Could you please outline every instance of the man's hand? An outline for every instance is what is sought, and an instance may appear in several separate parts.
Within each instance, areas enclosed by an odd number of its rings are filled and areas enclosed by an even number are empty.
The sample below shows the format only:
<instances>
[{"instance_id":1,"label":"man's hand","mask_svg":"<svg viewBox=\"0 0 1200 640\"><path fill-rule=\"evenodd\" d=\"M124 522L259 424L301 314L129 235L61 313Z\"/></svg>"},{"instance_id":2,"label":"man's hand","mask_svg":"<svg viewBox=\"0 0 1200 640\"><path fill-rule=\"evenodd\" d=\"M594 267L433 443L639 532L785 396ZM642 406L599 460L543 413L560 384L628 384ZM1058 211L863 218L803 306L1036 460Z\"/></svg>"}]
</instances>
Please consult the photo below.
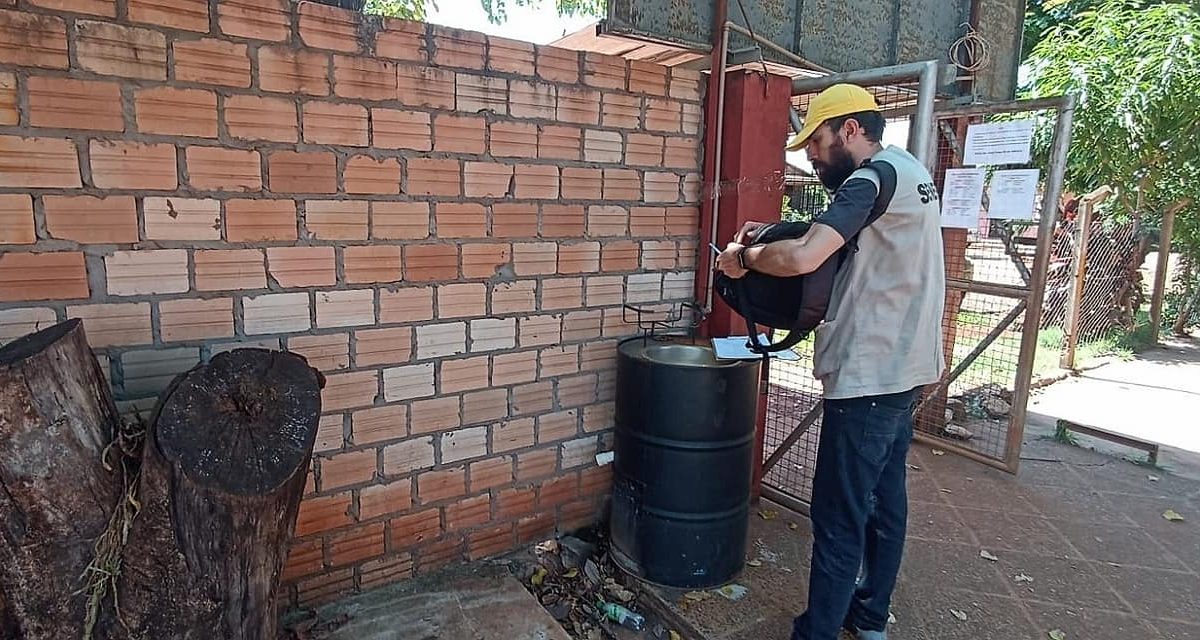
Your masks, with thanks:
<instances>
[{"instance_id":1,"label":"man's hand","mask_svg":"<svg viewBox=\"0 0 1200 640\"><path fill-rule=\"evenodd\" d=\"M748 240L753 240L758 231L771 223L749 221L745 223L735 236L734 241L736 244L746 245Z\"/></svg>"},{"instance_id":2,"label":"man's hand","mask_svg":"<svg viewBox=\"0 0 1200 640\"><path fill-rule=\"evenodd\" d=\"M745 246L735 242L728 244L725 250L717 257L716 266L718 270L735 279L739 279L746 275L747 269L742 268L740 263L738 254Z\"/></svg>"}]
</instances>

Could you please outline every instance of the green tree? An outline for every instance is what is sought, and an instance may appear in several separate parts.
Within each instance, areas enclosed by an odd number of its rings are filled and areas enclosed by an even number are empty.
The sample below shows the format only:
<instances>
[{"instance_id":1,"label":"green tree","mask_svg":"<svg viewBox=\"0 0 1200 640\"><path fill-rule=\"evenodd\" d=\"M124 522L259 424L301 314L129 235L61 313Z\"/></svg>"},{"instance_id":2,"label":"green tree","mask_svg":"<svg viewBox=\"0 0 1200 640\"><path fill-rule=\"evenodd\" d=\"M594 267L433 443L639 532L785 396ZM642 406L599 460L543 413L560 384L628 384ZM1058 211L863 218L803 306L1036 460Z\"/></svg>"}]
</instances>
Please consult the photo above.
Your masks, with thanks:
<instances>
[{"instance_id":1,"label":"green tree","mask_svg":"<svg viewBox=\"0 0 1200 640\"><path fill-rule=\"evenodd\" d=\"M602 16L606 6L606 0L479 0L490 21L496 24L501 24L507 20L508 6L540 6L549 1L553 1L559 14L567 17L584 16ZM365 13L417 20L424 20L426 16L426 4L436 7L436 0L396 0L366 0Z\"/></svg>"}]
</instances>

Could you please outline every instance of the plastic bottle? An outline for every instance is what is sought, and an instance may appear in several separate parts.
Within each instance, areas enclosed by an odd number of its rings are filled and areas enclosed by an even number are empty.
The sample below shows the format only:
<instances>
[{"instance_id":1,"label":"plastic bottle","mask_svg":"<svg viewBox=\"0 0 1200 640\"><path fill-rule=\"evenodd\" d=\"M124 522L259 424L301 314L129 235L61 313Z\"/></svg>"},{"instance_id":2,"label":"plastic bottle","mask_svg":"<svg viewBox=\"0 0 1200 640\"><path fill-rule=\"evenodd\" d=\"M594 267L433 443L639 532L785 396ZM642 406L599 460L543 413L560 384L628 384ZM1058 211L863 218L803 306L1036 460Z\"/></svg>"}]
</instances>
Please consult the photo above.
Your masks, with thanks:
<instances>
[{"instance_id":1,"label":"plastic bottle","mask_svg":"<svg viewBox=\"0 0 1200 640\"><path fill-rule=\"evenodd\" d=\"M639 631L643 629L645 622L644 617L631 611L620 604L603 602L599 602L598 606L600 610L608 619L628 628Z\"/></svg>"}]
</instances>

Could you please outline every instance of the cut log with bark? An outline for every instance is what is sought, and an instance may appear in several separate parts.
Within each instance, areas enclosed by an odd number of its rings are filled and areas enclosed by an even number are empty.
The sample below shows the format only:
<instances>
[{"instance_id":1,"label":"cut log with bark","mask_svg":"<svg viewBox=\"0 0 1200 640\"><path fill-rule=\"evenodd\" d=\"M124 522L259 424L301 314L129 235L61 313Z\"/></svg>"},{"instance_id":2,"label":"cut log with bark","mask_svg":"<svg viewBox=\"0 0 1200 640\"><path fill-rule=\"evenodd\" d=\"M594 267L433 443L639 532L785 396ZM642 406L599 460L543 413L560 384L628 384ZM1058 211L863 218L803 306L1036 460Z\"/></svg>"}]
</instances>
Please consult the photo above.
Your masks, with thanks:
<instances>
[{"instance_id":1,"label":"cut log with bark","mask_svg":"<svg viewBox=\"0 0 1200 640\"><path fill-rule=\"evenodd\" d=\"M92 558L94 540L105 530L118 494L116 478L103 467L102 454L117 428L119 418L106 381L88 344L81 321L70 320L17 340L0 349L0 603L0 626L5 638L45 639L78 638L85 614L85 596L79 592L81 574Z\"/></svg>"},{"instance_id":2,"label":"cut log with bark","mask_svg":"<svg viewBox=\"0 0 1200 640\"><path fill-rule=\"evenodd\" d=\"M221 354L175 379L160 398L140 449L132 448L79 320L71 320L0 348L0 636L6 640L113 639L118 638L276 640L276 593L311 459L319 416L323 377L296 354L245 348ZM102 589L115 584L117 598Z\"/></svg>"},{"instance_id":3,"label":"cut log with bark","mask_svg":"<svg viewBox=\"0 0 1200 640\"><path fill-rule=\"evenodd\" d=\"M298 355L257 349L241 349L224 353L176 378L160 399L145 443L139 488L142 511L134 523L126 549L119 598L122 622L132 637L190 639L275 640L277 619L275 595L309 468L320 412L320 391L324 379Z\"/></svg>"}]
</instances>

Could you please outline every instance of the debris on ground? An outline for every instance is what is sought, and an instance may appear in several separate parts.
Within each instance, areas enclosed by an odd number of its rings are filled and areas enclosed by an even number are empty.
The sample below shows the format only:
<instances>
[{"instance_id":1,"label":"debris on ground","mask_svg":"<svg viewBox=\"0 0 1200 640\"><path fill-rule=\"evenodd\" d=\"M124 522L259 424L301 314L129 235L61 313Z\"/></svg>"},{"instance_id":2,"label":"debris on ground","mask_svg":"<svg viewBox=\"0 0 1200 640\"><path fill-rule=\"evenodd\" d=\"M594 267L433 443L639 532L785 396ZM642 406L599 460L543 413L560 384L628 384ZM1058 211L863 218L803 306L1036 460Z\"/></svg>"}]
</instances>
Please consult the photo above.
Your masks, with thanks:
<instances>
[{"instance_id":1,"label":"debris on ground","mask_svg":"<svg viewBox=\"0 0 1200 640\"><path fill-rule=\"evenodd\" d=\"M956 618L961 621L967 621L968 617L966 612L956 609L950 609L950 613Z\"/></svg>"},{"instance_id":2,"label":"debris on ground","mask_svg":"<svg viewBox=\"0 0 1200 640\"><path fill-rule=\"evenodd\" d=\"M728 600L735 602L739 601L749 593L749 589L743 585L737 584L730 584L717 589L717 593Z\"/></svg>"},{"instance_id":3,"label":"debris on ground","mask_svg":"<svg viewBox=\"0 0 1200 640\"><path fill-rule=\"evenodd\" d=\"M1167 509L1162 515L1163 518L1169 521L1176 522L1183 522L1185 521L1184 517L1173 509Z\"/></svg>"},{"instance_id":4,"label":"debris on ground","mask_svg":"<svg viewBox=\"0 0 1200 640\"><path fill-rule=\"evenodd\" d=\"M981 549L979 554L981 558L994 562L998 562L998 557L993 554L985 549Z\"/></svg>"},{"instance_id":5,"label":"debris on ground","mask_svg":"<svg viewBox=\"0 0 1200 640\"><path fill-rule=\"evenodd\" d=\"M969 440L973 438L974 434L966 428L956 424L947 424L943 429L943 434L950 438L961 440Z\"/></svg>"},{"instance_id":6,"label":"debris on ground","mask_svg":"<svg viewBox=\"0 0 1200 640\"><path fill-rule=\"evenodd\" d=\"M936 449L931 449L931 453L936 456L943 456L945 455L945 451L938 449L934 448Z\"/></svg>"},{"instance_id":7,"label":"debris on ground","mask_svg":"<svg viewBox=\"0 0 1200 640\"><path fill-rule=\"evenodd\" d=\"M1161 479L1157 476L1152 474L1147 476L1147 479L1151 482L1157 482Z\"/></svg>"},{"instance_id":8,"label":"debris on ground","mask_svg":"<svg viewBox=\"0 0 1200 640\"><path fill-rule=\"evenodd\" d=\"M1014 576L1014 581L1018 583L1031 583L1035 580L1030 576L1022 573Z\"/></svg>"},{"instance_id":9,"label":"debris on ground","mask_svg":"<svg viewBox=\"0 0 1200 640\"><path fill-rule=\"evenodd\" d=\"M1048 637L1052 640L1066 640L1066 634L1059 629L1055 629L1048 632Z\"/></svg>"},{"instance_id":10,"label":"debris on ground","mask_svg":"<svg viewBox=\"0 0 1200 640\"><path fill-rule=\"evenodd\" d=\"M284 625L280 640L319 640L327 637L335 631L349 622L350 616L344 613L327 620L322 620L315 609L309 609L303 612L304 617L294 622Z\"/></svg>"},{"instance_id":11,"label":"debris on ground","mask_svg":"<svg viewBox=\"0 0 1200 640\"><path fill-rule=\"evenodd\" d=\"M764 520L775 520L778 516L778 512L774 510L762 510L758 512L760 517Z\"/></svg>"}]
</instances>

